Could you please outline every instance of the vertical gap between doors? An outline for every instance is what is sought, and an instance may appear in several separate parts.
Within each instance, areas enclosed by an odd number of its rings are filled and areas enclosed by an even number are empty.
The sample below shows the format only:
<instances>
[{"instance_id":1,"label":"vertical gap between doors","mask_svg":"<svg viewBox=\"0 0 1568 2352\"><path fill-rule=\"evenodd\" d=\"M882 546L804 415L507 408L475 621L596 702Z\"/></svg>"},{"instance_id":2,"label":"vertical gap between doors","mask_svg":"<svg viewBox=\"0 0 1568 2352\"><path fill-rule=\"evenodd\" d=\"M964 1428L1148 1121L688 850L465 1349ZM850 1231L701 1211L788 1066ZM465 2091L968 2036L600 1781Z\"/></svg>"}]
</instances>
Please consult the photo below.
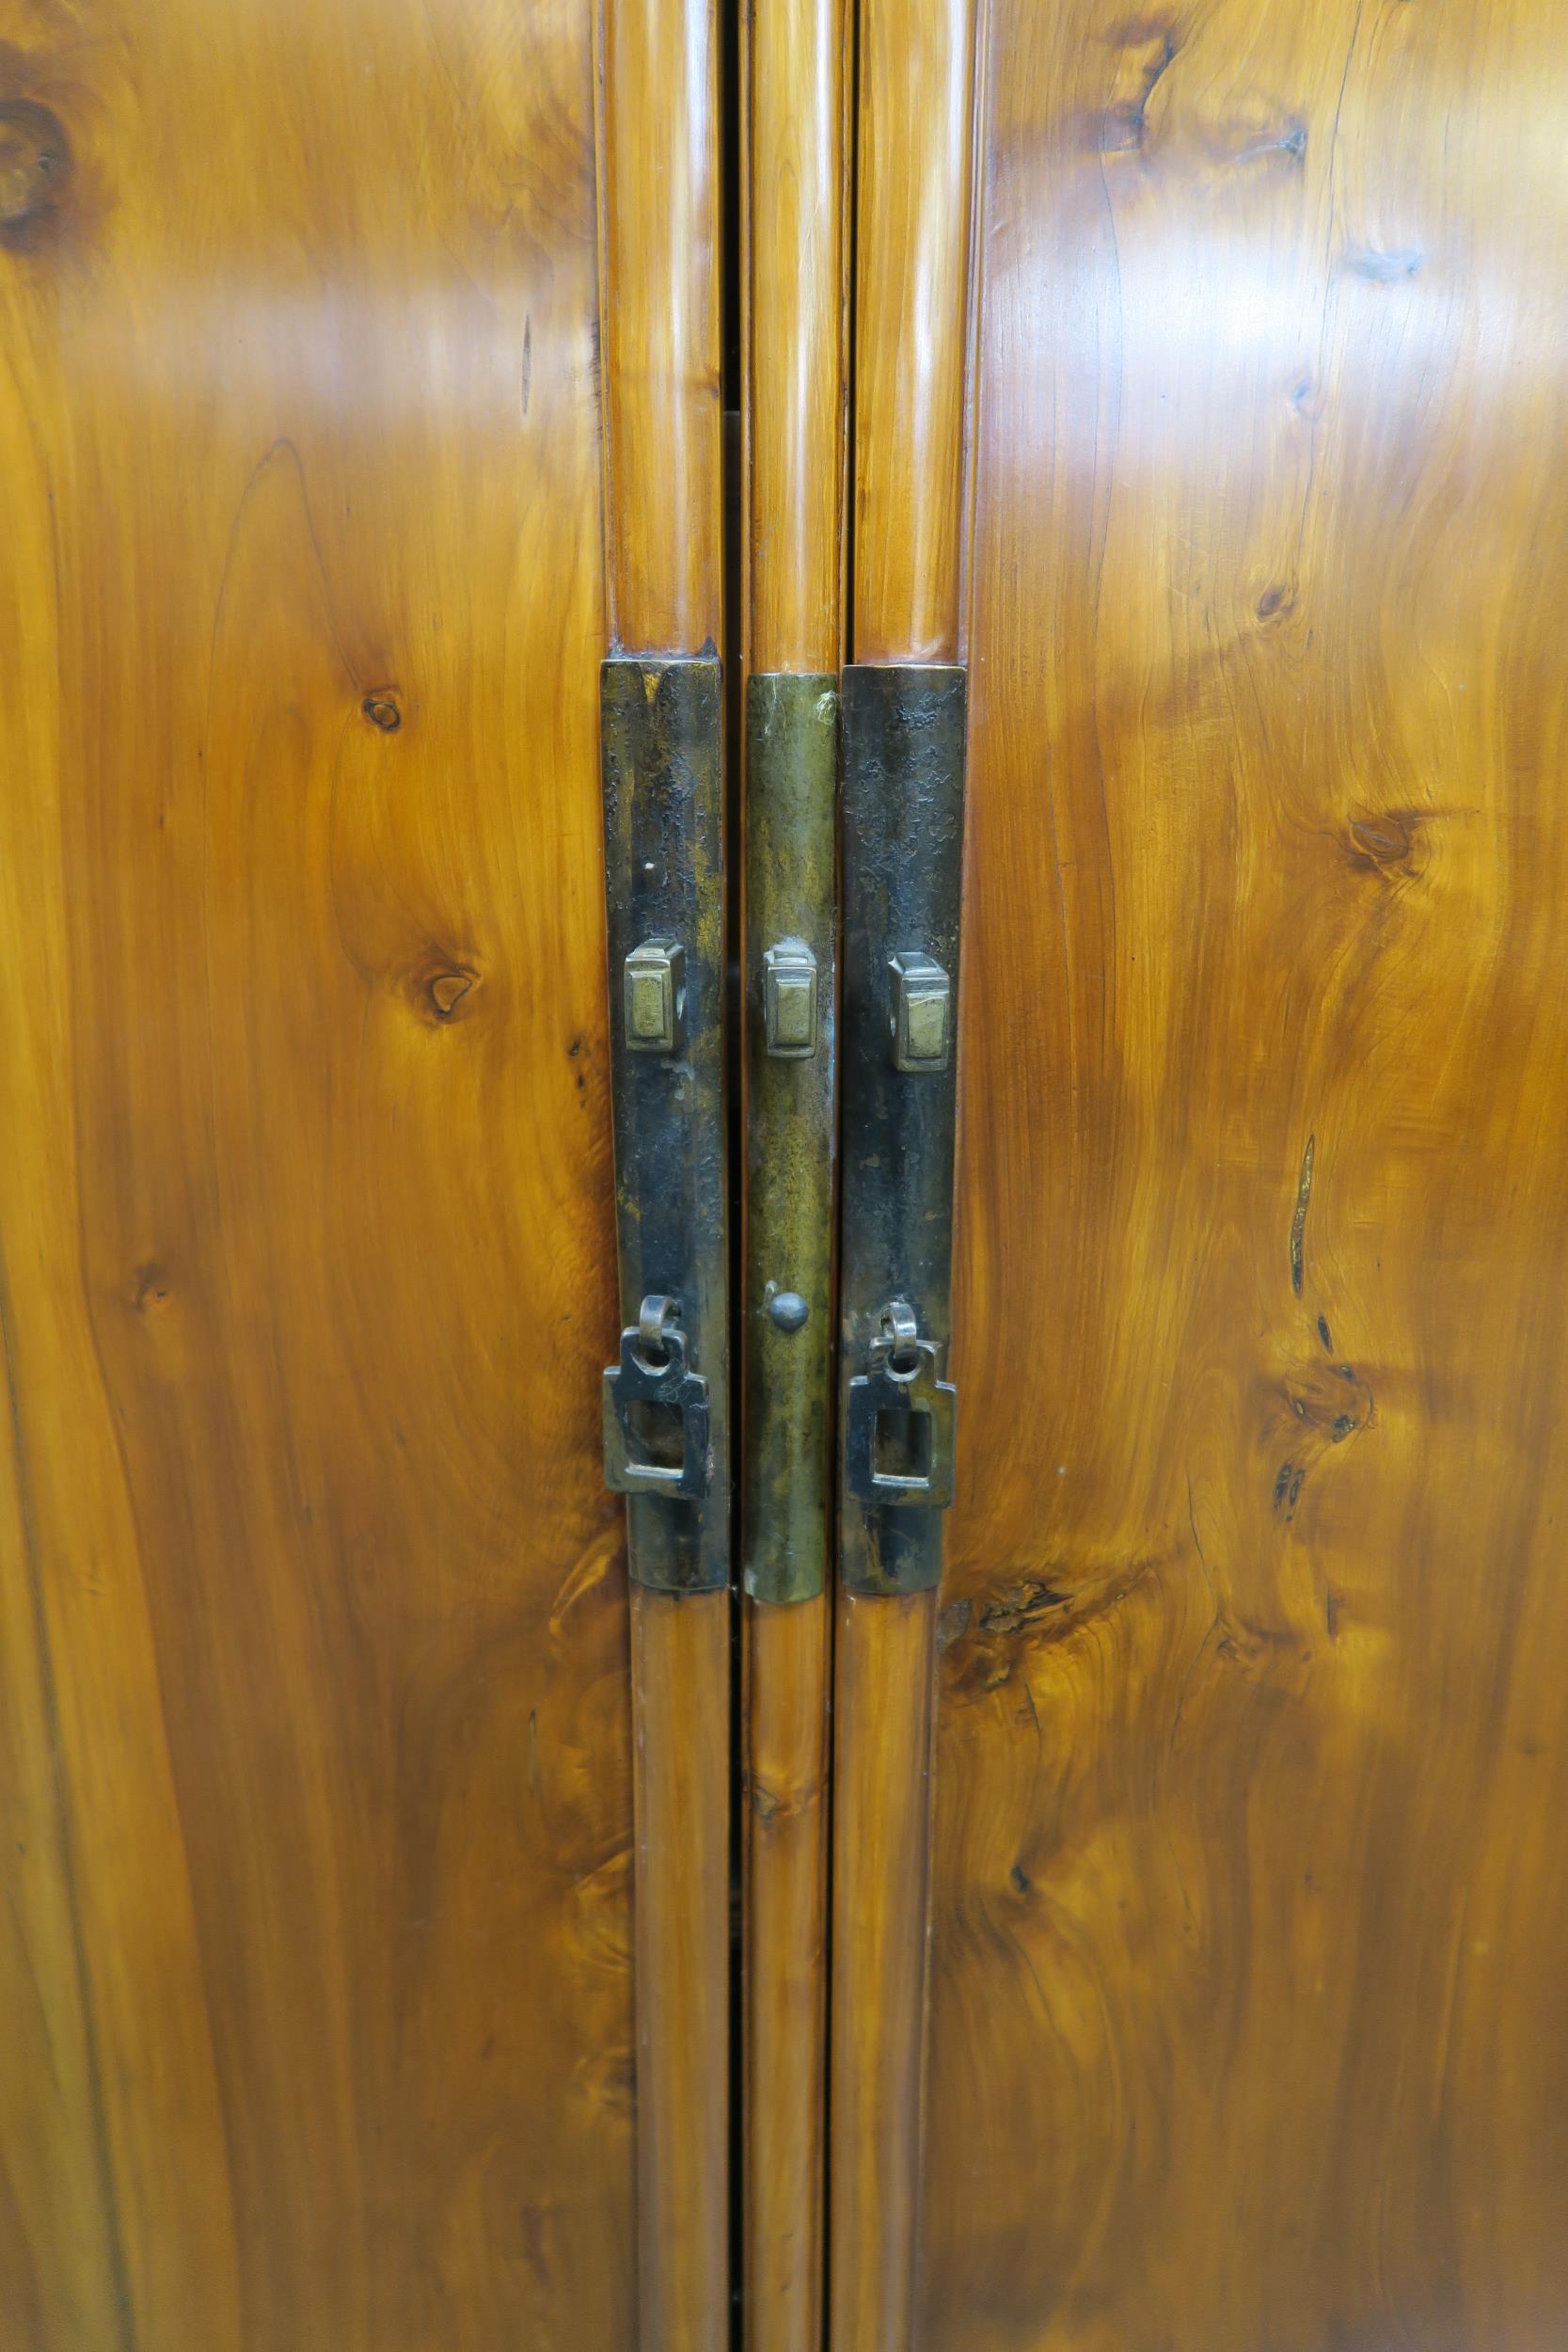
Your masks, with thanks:
<instances>
[{"instance_id":1,"label":"vertical gap between doors","mask_svg":"<svg viewBox=\"0 0 1568 2352\"><path fill-rule=\"evenodd\" d=\"M744 1001L741 929L743 702L742 656L744 514L742 402L742 134L740 0L724 0L721 10L720 90L721 206L721 396L723 438L722 658L724 687L727 1027L730 1353L732 1393L739 1398L744 1273L742 1189L744 1156L742 1086ZM729 2165L730 2352L740 2352L744 2322L744 2065L743 2023L745 1767L744 1763L743 1621L738 1581L732 1575L730 1593L730 1788ZM741 1479L731 1481L731 1561L740 1561ZM738 1422L732 1422L733 1460L740 1462Z\"/></svg>"},{"instance_id":2,"label":"vertical gap between doors","mask_svg":"<svg viewBox=\"0 0 1568 2352\"><path fill-rule=\"evenodd\" d=\"M855 660L855 614L857 484L857 313L862 40L860 0L847 0L847 47L841 158L845 181L844 255L845 283L841 355L844 382L841 663L846 668ZM836 1787L837 1516L835 1500L831 1508L826 1819L825 1823L823 2100L821 2204L820 2342L825 2348L831 2342L832 2284L834 2260L832 2187L833 2135L832 2080L834 1936L836 1866ZM842 1086L835 1098L834 1165L842 1170L844 1103ZM842 902L834 913L837 929L835 968L842 986ZM842 800L834 871L843 873ZM835 1349L833 1417L836 1425L839 1375ZM837 1328L837 1237L835 1233L834 1325ZM841 1199L835 1183L833 1217L838 1218ZM836 1433L832 1494L836 1498Z\"/></svg>"}]
</instances>

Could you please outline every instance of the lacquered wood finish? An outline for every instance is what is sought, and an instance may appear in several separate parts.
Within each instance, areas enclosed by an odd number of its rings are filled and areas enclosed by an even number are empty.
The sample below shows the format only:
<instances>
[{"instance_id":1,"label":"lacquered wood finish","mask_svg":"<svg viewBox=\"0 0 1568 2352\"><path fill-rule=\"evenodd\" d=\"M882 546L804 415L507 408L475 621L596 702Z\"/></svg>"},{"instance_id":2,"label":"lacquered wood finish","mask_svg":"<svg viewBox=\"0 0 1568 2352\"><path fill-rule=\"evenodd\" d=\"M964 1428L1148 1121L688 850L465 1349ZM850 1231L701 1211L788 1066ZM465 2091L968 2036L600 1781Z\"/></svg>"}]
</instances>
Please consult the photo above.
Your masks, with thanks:
<instances>
[{"instance_id":1,"label":"lacquered wood finish","mask_svg":"<svg viewBox=\"0 0 1568 2352\"><path fill-rule=\"evenodd\" d=\"M922 2040L926 2005L930 1740L936 1594L925 1591L908 1596L838 1598L835 1651L834 1838L835 1898L832 1971L832 2154L830 2341L835 2352L890 2352L911 2342L916 2280L922 2131Z\"/></svg>"},{"instance_id":2,"label":"lacquered wood finish","mask_svg":"<svg viewBox=\"0 0 1568 2352\"><path fill-rule=\"evenodd\" d=\"M842 580L847 460L847 251L849 201L846 151L847 58L850 29L848 0L747 0L747 666L752 671L835 672L842 657Z\"/></svg>"},{"instance_id":3,"label":"lacquered wood finish","mask_svg":"<svg viewBox=\"0 0 1568 2352\"><path fill-rule=\"evenodd\" d=\"M592 26L578 0L337 0L38 7L0 6L0 965L9 1014L0 1065L0 1320L9 1396L0 1421L0 2341L34 2352L339 2352L629 2344L633 2333L631 1763L619 1509L601 1489L595 1387L614 1316L596 730L602 642Z\"/></svg>"},{"instance_id":4,"label":"lacquered wood finish","mask_svg":"<svg viewBox=\"0 0 1568 2352\"><path fill-rule=\"evenodd\" d=\"M727 2245L729 1836L728 1822L730 1603L726 1593L669 1595L634 1587L632 1597L633 1709L637 1757L638 2218L641 2343L665 2352L720 2352L729 2342Z\"/></svg>"},{"instance_id":5,"label":"lacquered wood finish","mask_svg":"<svg viewBox=\"0 0 1568 2352\"><path fill-rule=\"evenodd\" d=\"M854 362L852 650L857 662L950 661L959 659L970 281L973 84L976 0L861 0Z\"/></svg>"},{"instance_id":6,"label":"lacquered wood finish","mask_svg":"<svg viewBox=\"0 0 1568 2352\"><path fill-rule=\"evenodd\" d=\"M847 0L751 0L744 13L745 637L748 672L836 673L842 655L847 441L848 181L846 148L850 18ZM748 2352L816 2352L822 2339L827 1991L828 1787L831 1602L826 1592L782 1606L746 1601L746 1778L744 2330ZM748 918L749 953L766 946Z\"/></svg>"},{"instance_id":7,"label":"lacquered wood finish","mask_svg":"<svg viewBox=\"0 0 1568 2352\"><path fill-rule=\"evenodd\" d=\"M1568 2323L1568 393L1559 331L1568 283L1564 15L1554 6L1220 6L1114 19L1086 0L992 0L984 207L956 1370L963 1412L940 1700L923 2343L933 2352L1160 2352L1163 2347L1549 2352Z\"/></svg>"},{"instance_id":8,"label":"lacquered wood finish","mask_svg":"<svg viewBox=\"0 0 1568 2352\"><path fill-rule=\"evenodd\" d=\"M599 150L607 640L626 651L689 653L723 646L719 32L716 0L603 0L598 24L601 68ZM633 1599L633 1704L638 1764L637 2135L639 2339L644 2352L717 2352L729 2342L730 1599L723 1591L667 1597L638 1591ZM614 1326L602 1333L609 1361Z\"/></svg>"},{"instance_id":9,"label":"lacquered wood finish","mask_svg":"<svg viewBox=\"0 0 1568 2352\"><path fill-rule=\"evenodd\" d=\"M831 1622L826 1596L788 1605L748 1602L744 1608L748 1645L746 1939L745 2341L751 2352L814 2352L822 2336L827 1973L828 1699Z\"/></svg>"},{"instance_id":10,"label":"lacquered wood finish","mask_svg":"<svg viewBox=\"0 0 1568 2352\"><path fill-rule=\"evenodd\" d=\"M724 480L720 392L720 29L715 0L603 0L599 169L602 213L598 335L604 356L604 520L609 641L630 651L695 652L724 644ZM643 2352L715 2352L729 2337L729 1594L635 1595L632 1705L637 1727L637 2265Z\"/></svg>"},{"instance_id":11,"label":"lacquered wood finish","mask_svg":"<svg viewBox=\"0 0 1568 2352\"><path fill-rule=\"evenodd\" d=\"M722 450L721 281L722 227L719 119L719 28L717 0L594 0L601 54L600 190L602 383L607 462L605 526L610 644L630 652L693 653L723 646L721 578Z\"/></svg>"},{"instance_id":12,"label":"lacquered wood finish","mask_svg":"<svg viewBox=\"0 0 1568 2352\"><path fill-rule=\"evenodd\" d=\"M850 646L857 662L955 661L961 654L975 0L862 0L860 11ZM830 2033L830 2352L905 2352L912 2338L920 2176L933 1648L939 1595L930 1589L910 1597L838 1600L834 1664L832 1948Z\"/></svg>"}]
</instances>

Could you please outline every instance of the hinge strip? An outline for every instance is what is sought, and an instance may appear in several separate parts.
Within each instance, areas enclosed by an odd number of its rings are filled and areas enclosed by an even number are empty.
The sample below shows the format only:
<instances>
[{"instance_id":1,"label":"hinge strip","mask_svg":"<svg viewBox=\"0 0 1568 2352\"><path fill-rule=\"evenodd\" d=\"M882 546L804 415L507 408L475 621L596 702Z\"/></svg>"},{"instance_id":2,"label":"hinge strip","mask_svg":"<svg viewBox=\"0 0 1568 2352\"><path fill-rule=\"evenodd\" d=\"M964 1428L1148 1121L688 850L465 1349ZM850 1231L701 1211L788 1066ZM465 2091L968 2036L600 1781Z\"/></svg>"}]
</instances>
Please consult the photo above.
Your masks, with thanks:
<instances>
[{"instance_id":1,"label":"hinge strip","mask_svg":"<svg viewBox=\"0 0 1568 2352\"><path fill-rule=\"evenodd\" d=\"M841 1303L839 1578L845 1589L859 1595L902 1593L935 1587L942 1573L942 1511L952 1498L956 1396L944 1375L950 1333L966 707L966 672L956 665L855 665L843 675L844 1143Z\"/></svg>"},{"instance_id":2,"label":"hinge strip","mask_svg":"<svg viewBox=\"0 0 1568 2352\"><path fill-rule=\"evenodd\" d=\"M838 691L832 675L758 674L748 679L746 818L747 1239L746 1244L744 1563L747 1591L758 1601L791 1604L821 1594L827 1569L835 1089L835 865Z\"/></svg>"},{"instance_id":3,"label":"hinge strip","mask_svg":"<svg viewBox=\"0 0 1568 2352\"><path fill-rule=\"evenodd\" d=\"M601 729L612 1085L622 1335L620 1361L604 1375L606 1481L627 1495L629 1574L657 1591L720 1590L729 1579L728 1270L724 1031L725 912L721 668L718 659L611 656L601 669Z\"/></svg>"}]
</instances>

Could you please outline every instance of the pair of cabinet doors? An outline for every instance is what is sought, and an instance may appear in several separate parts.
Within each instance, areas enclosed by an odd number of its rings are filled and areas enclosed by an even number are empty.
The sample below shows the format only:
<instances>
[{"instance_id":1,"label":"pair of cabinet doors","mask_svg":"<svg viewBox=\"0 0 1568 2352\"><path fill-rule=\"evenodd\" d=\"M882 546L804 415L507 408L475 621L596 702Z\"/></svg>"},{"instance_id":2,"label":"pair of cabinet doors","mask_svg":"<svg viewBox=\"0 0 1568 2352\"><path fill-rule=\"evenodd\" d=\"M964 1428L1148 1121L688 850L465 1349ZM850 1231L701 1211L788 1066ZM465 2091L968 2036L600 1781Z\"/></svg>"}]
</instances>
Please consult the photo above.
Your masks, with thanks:
<instances>
[{"instance_id":1,"label":"pair of cabinet doors","mask_svg":"<svg viewBox=\"0 0 1568 2352\"><path fill-rule=\"evenodd\" d=\"M1052 0L0 0L0 2343L20 2352L717 2351L1329 2352L1544 2352L1568 2331L1568 404L1562 0L1191 0L1141 11ZM953 1508L939 1412L875 1413L869 1503L828 1379L894 1377L913 1361L959 1398ZM834 980L834 684L842 675L847 796L870 776L885 830L845 806L844 976ZM690 893L686 937L642 887Z\"/></svg>"}]
</instances>

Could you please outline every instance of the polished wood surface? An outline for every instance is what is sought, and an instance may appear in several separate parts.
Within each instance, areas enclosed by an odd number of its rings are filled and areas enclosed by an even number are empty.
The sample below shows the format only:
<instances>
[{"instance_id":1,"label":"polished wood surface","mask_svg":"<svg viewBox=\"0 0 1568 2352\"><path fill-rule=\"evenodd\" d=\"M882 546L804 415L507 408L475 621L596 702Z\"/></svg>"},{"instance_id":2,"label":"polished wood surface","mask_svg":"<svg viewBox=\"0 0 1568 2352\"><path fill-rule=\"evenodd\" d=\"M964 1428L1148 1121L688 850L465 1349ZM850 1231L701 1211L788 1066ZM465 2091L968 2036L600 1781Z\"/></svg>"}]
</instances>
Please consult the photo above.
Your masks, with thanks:
<instances>
[{"instance_id":1,"label":"polished wood surface","mask_svg":"<svg viewBox=\"0 0 1568 2352\"><path fill-rule=\"evenodd\" d=\"M49 2352L421 2352L433 2346L629 2345L634 2332L630 1735L619 1510L601 1488L595 1391L614 1315L596 724L602 628L592 25L578 0L337 0L50 7L0 4L0 966L11 1016L0 1062L0 1321L9 1397L0 1424L0 2341Z\"/></svg>"},{"instance_id":2,"label":"polished wood surface","mask_svg":"<svg viewBox=\"0 0 1568 2352\"><path fill-rule=\"evenodd\" d=\"M962 656L975 0L861 0L859 40L850 654L857 662L951 661ZM914 2321L927 1981L928 1794L937 1593L895 1598L839 1598L834 1640L834 1819L830 2033L829 2341L832 2352L907 2352Z\"/></svg>"},{"instance_id":3,"label":"polished wood surface","mask_svg":"<svg viewBox=\"0 0 1568 2352\"><path fill-rule=\"evenodd\" d=\"M973 167L973 92L977 0L861 0L854 353L852 655L857 661L952 661L960 656Z\"/></svg>"},{"instance_id":4,"label":"polished wood surface","mask_svg":"<svg viewBox=\"0 0 1568 2352\"><path fill-rule=\"evenodd\" d=\"M723 646L719 28L716 0L606 0L596 12L601 77L598 154L607 638L632 652L692 653ZM717 2352L728 2343L731 1668L728 1594L633 1595L633 1708L638 1761L637 2158L639 2339L644 2352ZM607 1362L614 1352L614 1316L600 1334Z\"/></svg>"},{"instance_id":5,"label":"polished wood surface","mask_svg":"<svg viewBox=\"0 0 1568 2352\"><path fill-rule=\"evenodd\" d=\"M743 18L744 200L745 647L747 671L836 672L842 657L847 467L848 186L846 144L851 18L847 0L749 0ZM746 1692L744 2337L749 2352L816 2352L822 2338L828 1908L828 1737L832 1634L831 1598L824 1593L783 1607L745 1601Z\"/></svg>"},{"instance_id":6,"label":"polished wood surface","mask_svg":"<svg viewBox=\"0 0 1568 2352\"><path fill-rule=\"evenodd\" d=\"M832 2119L829 2338L834 2352L891 2352L912 2342L922 2132L922 2029L927 1999L930 1740L936 1595L925 1592L895 1597L839 1596L837 1606L833 1783L835 1893L831 1981Z\"/></svg>"},{"instance_id":7,"label":"polished wood surface","mask_svg":"<svg viewBox=\"0 0 1568 2352\"><path fill-rule=\"evenodd\" d=\"M815 2352L822 2334L827 1977L828 1701L831 1631L830 1601L822 1597L786 1606L747 1602L746 1926L745 2341L751 2352Z\"/></svg>"},{"instance_id":8,"label":"polished wood surface","mask_svg":"<svg viewBox=\"0 0 1568 2352\"><path fill-rule=\"evenodd\" d=\"M607 603L610 644L633 652L693 653L723 647L721 577L722 452L721 277L722 229L719 111L718 0L595 0L601 78L599 149L602 310L599 327L607 469L605 505Z\"/></svg>"},{"instance_id":9,"label":"polished wood surface","mask_svg":"<svg viewBox=\"0 0 1568 2352\"><path fill-rule=\"evenodd\" d=\"M958 1297L960 1470L942 1610L923 2341L930 2352L1549 2351L1568 2330L1568 956L1564 956L1568 389L1560 345L1568 268L1564 11L1551 5L1251 5L1110 18L1087 0L991 0L984 203Z\"/></svg>"},{"instance_id":10,"label":"polished wood surface","mask_svg":"<svg viewBox=\"0 0 1568 2352\"><path fill-rule=\"evenodd\" d=\"M720 2352L729 2342L727 2241L729 1854L728 1814L730 1600L726 1592L675 1595L633 1588L631 1601L637 1820L638 2124L640 2342L658 2352Z\"/></svg>"},{"instance_id":11,"label":"polished wood surface","mask_svg":"<svg viewBox=\"0 0 1568 2352\"><path fill-rule=\"evenodd\" d=\"M850 18L848 0L748 0L746 11L746 244L747 392L746 659L748 670L830 673L841 664L847 460L848 188L846 146Z\"/></svg>"}]
</instances>

